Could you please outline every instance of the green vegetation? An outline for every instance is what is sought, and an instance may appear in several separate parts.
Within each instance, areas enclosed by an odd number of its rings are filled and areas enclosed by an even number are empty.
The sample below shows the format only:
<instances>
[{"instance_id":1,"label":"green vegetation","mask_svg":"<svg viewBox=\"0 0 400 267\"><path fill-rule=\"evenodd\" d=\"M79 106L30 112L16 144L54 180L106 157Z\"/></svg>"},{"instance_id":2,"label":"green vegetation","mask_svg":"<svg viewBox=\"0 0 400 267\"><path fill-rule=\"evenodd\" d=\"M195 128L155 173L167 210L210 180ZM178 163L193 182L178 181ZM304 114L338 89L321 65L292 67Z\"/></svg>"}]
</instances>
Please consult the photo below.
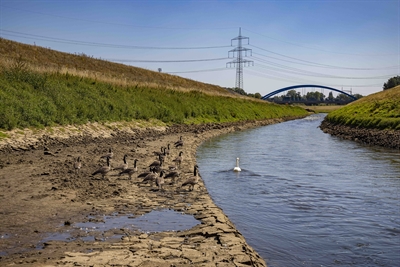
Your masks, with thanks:
<instances>
[{"instance_id":1,"label":"green vegetation","mask_svg":"<svg viewBox=\"0 0 400 267\"><path fill-rule=\"evenodd\" d=\"M326 118L329 122L344 125L356 127L380 129L385 129L400 130L400 86L370 95L351 103L344 107L328 114Z\"/></svg>"},{"instance_id":2,"label":"green vegetation","mask_svg":"<svg viewBox=\"0 0 400 267\"><path fill-rule=\"evenodd\" d=\"M278 101L289 100L295 101L300 100L311 101L315 100L320 101L324 101L328 103L334 104L343 101L348 101L346 102L352 101L352 98L345 94L341 93L334 97L332 91L329 94L327 98L323 93L317 91L313 92L307 92L307 94L302 96L300 92L298 92L295 90L290 90L284 95L278 96L274 96L274 100ZM358 99L362 98L363 96L359 94L355 94L354 96Z\"/></svg>"},{"instance_id":3,"label":"green vegetation","mask_svg":"<svg viewBox=\"0 0 400 267\"><path fill-rule=\"evenodd\" d=\"M0 131L0 139L6 138L10 137L8 135Z\"/></svg>"},{"instance_id":4,"label":"green vegetation","mask_svg":"<svg viewBox=\"0 0 400 267\"><path fill-rule=\"evenodd\" d=\"M397 86L400 85L400 76L396 76L391 78L385 83L384 82L383 89L384 90L386 90Z\"/></svg>"},{"instance_id":5,"label":"green vegetation","mask_svg":"<svg viewBox=\"0 0 400 267\"><path fill-rule=\"evenodd\" d=\"M49 126L75 124L83 124L89 122L110 122L140 120L151 121L155 119L167 124L186 123L225 122L299 116L303 116L308 113L300 107L284 106L273 104L253 98L232 95L229 91L217 86L204 84L173 76L108 62L102 61L99 70L103 71L94 76L86 75L85 67L96 69L92 65L100 60L85 57L82 62L81 56L65 54L47 49L29 46L16 43L10 44L22 50L19 56L0 61L0 128L7 130L17 128L34 127L41 128ZM76 68L72 72L46 68L41 70L35 56L24 59L20 56L29 57L25 50L34 48L47 50L41 54L34 54L38 57L42 57L44 65L51 65L60 57L70 64L74 64ZM11 50L1 44L10 42L0 38L0 50ZM118 80L129 76L129 82L122 83ZM106 79L113 73L115 79ZM126 68L126 72L117 73ZM133 73L133 68L138 78Z\"/></svg>"},{"instance_id":6,"label":"green vegetation","mask_svg":"<svg viewBox=\"0 0 400 267\"><path fill-rule=\"evenodd\" d=\"M258 92L254 94L245 92L243 89L239 88L225 88L228 90L241 95L252 97L259 99L262 97L260 93L258 93Z\"/></svg>"},{"instance_id":7,"label":"green vegetation","mask_svg":"<svg viewBox=\"0 0 400 267\"><path fill-rule=\"evenodd\" d=\"M333 111L343 107L343 105L326 105L319 104L321 105L310 105L312 106L298 105L301 107L305 109L314 111L316 113L329 113Z\"/></svg>"}]
</instances>

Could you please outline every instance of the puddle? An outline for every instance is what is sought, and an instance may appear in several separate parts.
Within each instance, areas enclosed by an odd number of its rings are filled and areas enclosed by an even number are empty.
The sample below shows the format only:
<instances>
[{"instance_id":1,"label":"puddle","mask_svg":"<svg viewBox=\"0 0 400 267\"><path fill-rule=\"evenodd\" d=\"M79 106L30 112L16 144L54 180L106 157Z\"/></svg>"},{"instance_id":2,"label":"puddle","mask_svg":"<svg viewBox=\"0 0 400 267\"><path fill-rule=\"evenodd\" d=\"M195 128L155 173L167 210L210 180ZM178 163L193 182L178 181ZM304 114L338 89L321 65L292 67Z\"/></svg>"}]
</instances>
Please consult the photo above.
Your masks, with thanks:
<instances>
[{"instance_id":1,"label":"puddle","mask_svg":"<svg viewBox=\"0 0 400 267\"><path fill-rule=\"evenodd\" d=\"M50 241L71 241L75 240L92 241L104 241L108 239L121 239L124 235L124 231L156 232L173 231L178 231L190 229L200 223L200 221L196 220L193 216L180 213L173 210L164 209L166 210L155 210L143 215L135 217L133 214L125 215L117 215L119 214L105 216L100 220L95 220L92 216L88 222L75 223L71 225L71 228L64 232L60 233L54 233L41 240L41 244Z\"/></svg>"},{"instance_id":2,"label":"puddle","mask_svg":"<svg viewBox=\"0 0 400 267\"><path fill-rule=\"evenodd\" d=\"M0 234L0 240L3 239L11 238L10 237L11 235L9 234ZM0 257L7 255L7 252L5 251L0 251Z\"/></svg>"},{"instance_id":3,"label":"puddle","mask_svg":"<svg viewBox=\"0 0 400 267\"><path fill-rule=\"evenodd\" d=\"M42 242L53 241L70 241L74 239L69 232L66 232L62 233L55 233L51 234L44 239L43 238Z\"/></svg>"},{"instance_id":4,"label":"puddle","mask_svg":"<svg viewBox=\"0 0 400 267\"><path fill-rule=\"evenodd\" d=\"M200 223L200 222L190 215L183 214L172 210L163 210L159 211L153 211L149 213L143 215L134 219L133 220L133 224L138 227L140 231L147 232L154 232L173 231L186 230L191 228L195 226Z\"/></svg>"},{"instance_id":5,"label":"puddle","mask_svg":"<svg viewBox=\"0 0 400 267\"><path fill-rule=\"evenodd\" d=\"M138 230L144 232L152 232L175 231L184 230L189 229L200 223L193 216L180 213L173 210L166 210L155 210L141 216L135 218L133 214L121 216L116 215L110 216L104 216L103 221L101 222L93 222L77 223L73 224L74 227L78 227L82 230L89 231L107 231L113 229L129 228L132 230Z\"/></svg>"},{"instance_id":6,"label":"puddle","mask_svg":"<svg viewBox=\"0 0 400 267\"><path fill-rule=\"evenodd\" d=\"M12 235L8 234L0 234L0 239L5 239L10 237Z\"/></svg>"}]
</instances>

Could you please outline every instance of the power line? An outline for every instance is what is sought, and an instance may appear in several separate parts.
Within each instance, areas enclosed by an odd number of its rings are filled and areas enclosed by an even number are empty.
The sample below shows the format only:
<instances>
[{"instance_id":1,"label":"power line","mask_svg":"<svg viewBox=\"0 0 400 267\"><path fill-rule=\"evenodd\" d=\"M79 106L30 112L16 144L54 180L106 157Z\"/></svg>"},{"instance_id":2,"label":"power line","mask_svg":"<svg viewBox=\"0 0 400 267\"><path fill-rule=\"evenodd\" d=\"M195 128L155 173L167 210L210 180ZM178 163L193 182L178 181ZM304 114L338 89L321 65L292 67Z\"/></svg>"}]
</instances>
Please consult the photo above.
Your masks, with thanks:
<instances>
[{"instance_id":1,"label":"power line","mask_svg":"<svg viewBox=\"0 0 400 267\"><path fill-rule=\"evenodd\" d=\"M35 11L18 8L1 5L0 6L0 7L12 9L30 13L48 16L61 18L64 19L77 21L81 21L93 23L111 25L128 27L139 28L155 29L168 30L195 30L193 29L202 30L208 30L213 29L211 30L222 29L233 29L237 27L224 27L218 28L212 27L208 28L202 27L203 28L186 27L188 28L182 27L171 27L149 26L139 25L127 24L119 23L103 21L93 20L84 19L58 15L51 14Z\"/></svg>"},{"instance_id":2,"label":"power line","mask_svg":"<svg viewBox=\"0 0 400 267\"><path fill-rule=\"evenodd\" d=\"M278 53L259 47L253 45L249 45L251 46L264 51L277 55L287 58L302 62L302 64L306 63L310 64L309 66L323 67L328 68L342 69L357 70L377 70L392 69L396 69L400 66L398 65L390 66L379 68L361 68L343 67L330 65L318 63L297 58L288 56ZM286 61L285 60L272 57L263 55L262 54L254 53L259 55L276 59L284 61ZM301 64L301 63L289 61L285 62L289 62L297 64Z\"/></svg>"},{"instance_id":3,"label":"power line","mask_svg":"<svg viewBox=\"0 0 400 267\"><path fill-rule=\"evenodd\" d=\"M329 53L334 54L350 55L355 56L392 56L396 55L397 57L397 54L364 54L348 53L333 51L326 50L317 48L310 47L296 43L283 40L276 38L271 37L266 35L255 32L248 29L244 29L248 31L267 38L281 42L286 43L291 45L300 47L313 50Z\"/></svg>"},{"instance_id":4,"label":"power line","mask_svg":"<svg viewBox=\"0 0 400 267\"><path fill-rule=\"evenodd\" d=\"M200 70L184 71L169 72L165 72L165 73L170 74L187 73L195 73L206 72L221 71L225 71L230 69L224 68L216 68L214 69L206 69Z\"/></svg>"},{"instance_id":5,"label":"power line","mask_svg":"<svg viewBox=\"0 0 400 267\"><path fill-rule=\"evenodd\" d=\"M377 79L386 79L397 75L395 74L376 76L357 77L332 75L310 71L289 66L251 55L251 58L258 62L255 66L263 70L264 74L250 72L253 75L262 77L264 75L271 79L277 79L286 81L290 81L298 78L287 76L282 76L281 73L322 78L339 79L356 79L360 80ZM173 49L177 50L182 49L187 49L191 50L198 49L206 49L225 48L231 46L215 46L193 47L166 47L144 46L124 45L101 43L81 41L51 37L0 29L0 34L16 36L26 38L39 39L49 41L75 44L80 45L97 46L114 48L135 49L160 49L162 50ZM316 67L355 70L380 70L397 68L400 66L393 66L378 68L357 68L343 67L317 63L288 56L265 49L257 46L251 45L253 47L279 56L284 58L267 56L259 53L253 53L259 56L290 63ZM239 28L239 35L230 41L238 41L238 46L228 52L236 54L236 59L226 64L235 64L236 68L236 87L243 88L243 69L239 66L243 67L245 63L252 63L254 67L254 61L243 59L243 56L247 56L247 52L251 52L253 50L243 47L241 41L249 38L241 36L241 31ZM122 62L161 63L183 63L196 62L217 61L229 59L229 58L222 58L191 59L173 60L156 60L126 59L104 59L109 61ZM171 74L178 73L188 73L211 72L226 70L223 68L213 68L215 69L192 70L188 70L180 72L166 72ZM280 78L265 73L265 70L276 73L280 73ZM381 86L380 85L367 85L358 87L364 87ZM357 87L354 84L349 86ZM287 60L283 58L292 59Z\"/></svg>"},{"instance_id":6,"label":"power line","mask_svg":"<svg viewBox=\"0 0 400 267\"><path fill-rule=\"evenodd\" d=\"M169 63L188 62L195 62L210 61L214 61L225 60L229 58L210 58L208 59L196 59L178 60L147 60L121 59L104 59L109 61L124 62L137 62L154 63Z\"/></svg>"},{"instance_id":7,"label":"power line","mask_svg":"<svg viewBox=\"0 0 400 267\"><path fill-rule=\"evenodd\" d=\"M314 82L314 81L299 79L292 77L279 74L281 76L277 76L276 74L271 75L263 73L258 73L257 71L249 70L248 69L248 74L255 76L261 77L261 78L277 80L288 82L301 83L307 83ZM354 85L336 84L326 84L327 86L336 87L360 87L364 88L369 87L375 87L383 85L381 84L376 84L358 85Z\"/></svg>"},{"instance_id":8,"label":"power line","mask_svg":"<svg viewBox=\"0 0 400 267\"><path fill-rule=\"evenodd\" d=\"M253 56L252 58L259 60L261 62L267 63L273 65L271 66L276 66L279 68L275 68L261 64L259 65L265 68L274 70L279 71L289 72L293 74L294 74L317 77L327 78L344 79L377 79L388 78L393 76L396 74L392 74L377 76L353 77L347 76L339 76L320 73L310 71L306 71L298 68L290 67L276 63L269 62L259 58Z\"/></svg>"},{"instance_id":9,"label":"power line","mask_svg":"<svg viewBox=\"0 0 400 267\"><path fill-rule=\"evenodd\" d=\"M360 71L382 70L395 69L397 69L400 65L396 66L397 65L377 68L360 68L348 67L344 67L329 65L317 63L307 63L307 61L304 61L304 63L287 60L275 57L268 56L258 53L254 52L252 53L260 56L269 58L282 61L285 62L296 64L307 66L318 67L322 68L335 69L355 70ZM298 59L299 61L301 60L299 59Z\"/></svg>"},{"instance_id":10,"label":"power line","mask_svg":"<svg viewBox=\"0 0 400 267\"><path fill-rule=\"evenodd\" d=\"M193 47L166 47L146 46L124 45L110 44L104 43L90 42L82 41L67 39L44 36L32 34L24 33L13 31L8 30L0 29L0 34L4 35L8 35L33 39L45 40L46 41L61 43L65 43L77 45L93 46L100 47L116 48L131 49L147 49L170 50L186 50L207 49L211 49L224 48L231 47L226 45L224 46L215 46Z\"/></svg>"}]
</instances>

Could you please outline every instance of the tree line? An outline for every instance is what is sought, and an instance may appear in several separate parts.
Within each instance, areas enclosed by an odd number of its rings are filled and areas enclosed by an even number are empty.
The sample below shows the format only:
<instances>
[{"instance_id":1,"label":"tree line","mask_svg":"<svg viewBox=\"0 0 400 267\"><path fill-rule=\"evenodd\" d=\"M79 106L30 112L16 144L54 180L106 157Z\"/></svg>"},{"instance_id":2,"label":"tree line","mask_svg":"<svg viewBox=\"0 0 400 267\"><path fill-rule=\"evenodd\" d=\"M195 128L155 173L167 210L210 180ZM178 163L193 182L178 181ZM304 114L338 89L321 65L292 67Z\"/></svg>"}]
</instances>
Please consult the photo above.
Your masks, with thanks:
<instances>
[{"instance_id":1,"label":"tree line","mask_svg":"<svg viewBox=\"0 0 400 267\"><path fill-rule=\"evenodd\" d=\"M335 98L331 91L327 97L322 93L317 91L313 92L309 92L305 95L301 96L301 94L295 90L290 90L285 95L279 96L275 96L274 99L276 101L284 101L288 100L297 101L301 100L310 101L320 101L335 102L348 101L352 99L345 94L338 94ZM242 88L226 88L227 90L237 94L256 98L260 99L262 96L258 92L254 94L245 92ZM396 76L389 79L385 82L383 86L383 91L394 87L400 85L400 76ZM358 99L363 97L363 95L359 94L353 94Z\"/></svg>"},{"instance_id":2,"label":"tree line","mask_svg":"<svg viewBox=\"0 0 400 267\"><path fill-rule=\"evenodd\" d=\"M336 102L349 101L353 99L348 96L348 95L341 93L334 97L332 92L329 92L328 96L327 96L321 92L317 91L312 92L308 92L304 95L301 95L301 93L296 91L297 90L289 90L285 95L277 96L276 95L273 99L276 101L289 101L287 100L294 101L317 101L332 102ZM354 96L358 99L364 97L360 94L354 94Z\"/></svg>"}]
</instances>

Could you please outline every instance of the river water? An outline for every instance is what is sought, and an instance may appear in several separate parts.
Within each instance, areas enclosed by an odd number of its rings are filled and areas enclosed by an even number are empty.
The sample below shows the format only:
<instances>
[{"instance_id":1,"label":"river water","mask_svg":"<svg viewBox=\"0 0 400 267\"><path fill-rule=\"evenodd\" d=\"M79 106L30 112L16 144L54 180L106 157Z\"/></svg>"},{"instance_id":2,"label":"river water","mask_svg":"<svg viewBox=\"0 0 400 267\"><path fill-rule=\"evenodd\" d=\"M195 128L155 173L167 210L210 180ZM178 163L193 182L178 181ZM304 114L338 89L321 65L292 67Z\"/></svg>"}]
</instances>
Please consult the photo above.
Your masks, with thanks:
<instances>
[{"instance_id":1,"label":"river water","mask_svg":"<svg viewBox=\"0 0 400 267\"><path fill-rule=\"evenodd\" d=\"M201 145L197 152L197 162L200 168L200 173L213 200L233 222L249 244L266 260L268 267L312 266L400 266L400 151L368 146L330 136L324 133L318 127L325 115L317 114L306 118L233 133L214 138ZM238 156L240 160L241 173L232 172Z\"/></svg>"}]
</instances>

